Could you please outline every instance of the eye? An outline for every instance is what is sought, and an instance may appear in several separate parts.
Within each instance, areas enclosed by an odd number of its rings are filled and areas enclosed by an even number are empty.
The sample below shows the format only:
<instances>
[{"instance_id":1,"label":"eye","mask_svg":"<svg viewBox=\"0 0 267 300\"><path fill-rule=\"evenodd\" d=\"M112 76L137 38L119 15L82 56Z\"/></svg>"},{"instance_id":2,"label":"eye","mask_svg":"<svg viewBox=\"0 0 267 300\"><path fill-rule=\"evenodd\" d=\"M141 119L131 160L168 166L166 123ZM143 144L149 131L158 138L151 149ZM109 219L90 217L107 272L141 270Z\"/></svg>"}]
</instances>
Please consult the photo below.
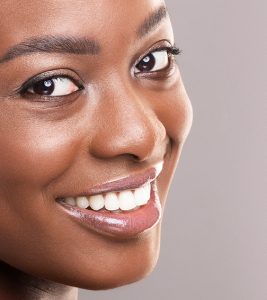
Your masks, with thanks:
<instances>
[{"instance_id":1,"label":"eye","mask_svg":"<svg viewBox=\"0 0 267 300\"><path fill-rule=\"evenodd\" d=\"M135 73L146 72L154 72L162 70L168 67L170 62L170 49L166 48L168 49L156 50L151 52L141 59L135 67Z\"/></svg>"},{"instance_id":2,"label":"eye","mask_svg":"<svg viewBox=\"0 0 267 300\"><path fill-rule=\"evenodd\" d=\"M74 82L74 81L67 77L62 76L58 76L56 77L52 77L39 80L33 83L24 90L24 93L35 95L46 96L54 97L57 96L65 96L73 93L79 90L80 88Z\"/></svg>"}]
</instances>

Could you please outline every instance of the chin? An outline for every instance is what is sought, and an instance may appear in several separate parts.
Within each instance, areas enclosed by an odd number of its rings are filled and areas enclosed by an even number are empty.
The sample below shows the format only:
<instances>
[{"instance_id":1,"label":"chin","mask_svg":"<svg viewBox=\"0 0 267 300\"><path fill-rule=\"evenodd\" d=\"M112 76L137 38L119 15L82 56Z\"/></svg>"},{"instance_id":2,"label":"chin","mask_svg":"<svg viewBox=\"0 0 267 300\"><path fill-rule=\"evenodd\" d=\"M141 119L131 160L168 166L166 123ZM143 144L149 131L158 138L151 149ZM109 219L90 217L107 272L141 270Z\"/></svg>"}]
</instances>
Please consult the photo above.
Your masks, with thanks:
<instances>
[{"instance_id":1,"label":"chin","mask_svg":"<svg viewBox=\"0 0 267 300\"><path fill-rule=\"evenodd\" d=\"M103 251L103 257L100 258L101 254L97 257L93 265L91 256L87 262L83 260L83 266L79 268L77 266L66 266L66 272L62 272L55 276L49 277L54 281L67 285L89 290L106 290L115 288L134 283L148 276L154 269L158 261L160 249L160 232L161 224L159 223L155 228L133 239L123 241L109 241L109 243L114 244L108 247L109 254L108 255ZM124 247L126 251L122 251Z\"/></svg>"},{"instance_id":2,"label":"chin","mask_svg":"<svg viewBox=\"0 0 267 300\"><path fill-rule=\"evenodd\" d=\"M136 265L132 265L127 272L120 272L120 270L113 270L109 276L104 275L100 277L95 278L88 283L82 284L77 287L90 290L105 290L112 289L134 283L139 281L145 278L150 275L153 271L155 267L158 260L158 256L152 258L151 261L148 261L144 264Z\"/></svg>"}]
</instances>

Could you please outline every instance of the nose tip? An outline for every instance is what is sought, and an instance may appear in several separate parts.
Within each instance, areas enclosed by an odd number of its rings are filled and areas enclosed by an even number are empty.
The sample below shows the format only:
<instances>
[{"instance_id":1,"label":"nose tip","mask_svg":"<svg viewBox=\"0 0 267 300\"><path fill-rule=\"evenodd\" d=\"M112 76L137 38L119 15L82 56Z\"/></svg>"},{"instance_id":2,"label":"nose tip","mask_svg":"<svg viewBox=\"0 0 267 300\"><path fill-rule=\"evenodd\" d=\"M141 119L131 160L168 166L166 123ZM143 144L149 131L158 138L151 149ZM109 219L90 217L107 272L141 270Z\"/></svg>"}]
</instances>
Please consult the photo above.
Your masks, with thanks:
<instances>
[{"instance_id":1,"label":"nose tip","mask_svg":"<svg viewBox=\"0 0 267 300\"><path fill-rule=\"evenodd\" d=\"M107 107L101 115L102 117L97 127L91 143L91 154L96 157L101 158L112 158L124 155L132 158L138 161L143 161L155 158L155 161L159 155L161 159L165 151L166 141L166 132L165 128L151 109L143 106L138 103L130 102L119 104L116 102L107 109Z\"/></svg>"}]
</instances>

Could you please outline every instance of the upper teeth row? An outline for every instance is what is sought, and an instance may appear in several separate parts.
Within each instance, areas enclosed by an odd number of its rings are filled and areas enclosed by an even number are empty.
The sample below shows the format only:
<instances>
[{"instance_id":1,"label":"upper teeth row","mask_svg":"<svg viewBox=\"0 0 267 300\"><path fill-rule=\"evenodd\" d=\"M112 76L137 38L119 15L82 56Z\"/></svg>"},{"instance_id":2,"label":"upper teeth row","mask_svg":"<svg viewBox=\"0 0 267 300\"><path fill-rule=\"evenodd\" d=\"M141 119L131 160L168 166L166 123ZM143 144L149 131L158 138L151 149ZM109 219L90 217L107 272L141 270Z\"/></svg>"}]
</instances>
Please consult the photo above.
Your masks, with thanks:
<instances>
[{"instance_id":1,"label":"upper teeth row","mask_svg":"<svg viewBox=\"0 0 267 300\"><path fill-rule=\"evenodd\" d=\"M90 208L97 211L103 208L108 209L106 210L112 211L120 209L124 211L133 209L138 206L146 204L150 198L150 193L151 187L150 182L146 184L133 190L126 190L119 192L109 192L104 195L100 194L87 197L83 196L77 197L76 198L72 197L63 198L63 202L67 203L67 204L81 208Z\"/></svg>"}]
</instances>

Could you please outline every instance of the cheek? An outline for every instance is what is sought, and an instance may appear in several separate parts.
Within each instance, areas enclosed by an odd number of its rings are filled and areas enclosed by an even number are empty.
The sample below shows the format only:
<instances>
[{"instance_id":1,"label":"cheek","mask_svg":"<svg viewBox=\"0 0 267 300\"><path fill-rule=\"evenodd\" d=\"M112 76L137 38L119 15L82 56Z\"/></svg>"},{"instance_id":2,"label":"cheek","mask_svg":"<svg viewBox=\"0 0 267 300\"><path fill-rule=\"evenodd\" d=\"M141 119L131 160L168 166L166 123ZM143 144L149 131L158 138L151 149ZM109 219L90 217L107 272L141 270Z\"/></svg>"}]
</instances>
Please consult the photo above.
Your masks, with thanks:
<instances>
[{"instance_id":1,"label":"cheek","mask_svg":"<svg viewBox=\"0 0 267 300\"><path fill-rule=\"evenodd\" d=\"M0 145L0 176L1 182L9 182L13 184L25 184L30 183L31 186L45 186L54 178L58 177L71 163L74 158L75 148L77 144L77 136L75 142L72 137L71 133L52 126L48 127L39 126L35 126L29 123L21 122L21 126L9 126L6 130L2 131Z\"/></svg>"},{"instance_id":2,"label":"cheek","mask_svg":"<svg viewBox=\"0 0 267 300\"><path fill-rule=\"evenodd\" d=\"M180 77L177 81L163 93L158 98L154 97L155 101L153 101L154 105L154 110L158 118L165 128L171 143L169 148L168 155L165 160L164 171L158 178L158 182L160 198L164 207L170 185L183 147L183 145L188 135L192 125L193 115L192 107L184 86Z\"/></svg>"},{"instance_id":3,"label":"cheek","mask_svg":"<svg viewBox=\"0 0 267 300\"><path fill-rule=\"evenodd\" d=\"M191 104L183 84L180 79L177 84L170 89L163 98L163 102L159 111L158 112L158 116L161 121L164 125L166 129L167 133L172 140L175 145L181 147L185 141L188 135L192 125L193 116L193 112Z\"/></svg>"}]
</instances>

